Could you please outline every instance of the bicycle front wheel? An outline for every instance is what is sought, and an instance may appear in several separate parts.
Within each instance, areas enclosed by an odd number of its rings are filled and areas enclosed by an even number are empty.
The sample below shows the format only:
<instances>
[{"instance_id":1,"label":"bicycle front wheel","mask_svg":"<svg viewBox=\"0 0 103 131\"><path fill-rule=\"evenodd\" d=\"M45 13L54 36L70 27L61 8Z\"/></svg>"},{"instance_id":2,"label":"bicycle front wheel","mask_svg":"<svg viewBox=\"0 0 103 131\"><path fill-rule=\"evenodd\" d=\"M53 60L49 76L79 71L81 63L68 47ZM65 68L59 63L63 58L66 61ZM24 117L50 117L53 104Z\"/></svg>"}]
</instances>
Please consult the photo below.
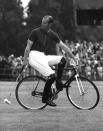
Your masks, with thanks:
<instances>
[{"instance_id":1,"label":"bicycle front wheel","mask_svg":"<svg viewBox=\"0 0 103 131\"><path fill-rule=\"evenodd\" d=\"M42 103L42 98L44 86L46 82L47 81L43 78L39 76L30 76L23 78L18 84L15 91L16 98L18 102L23 108L28 109L35 110L40 109L42 109L47 106L46 105L45 103Z\"/></svg>"},{"instance_id":2,"label":"bicycle front wheel","mask_svg":"<svg viewBox=\"0 0 103 131\"><path fill-rule=\"evenodd\" d=\"M96 107L99 101L99 93L98 89L94 83L90 80L86 78L82 77L77 77L77 80L76 78L72 79L69 85L66 90L67 96L72 105L79 109L87 110L92 109Z\"/></svg>"}]
</instances>

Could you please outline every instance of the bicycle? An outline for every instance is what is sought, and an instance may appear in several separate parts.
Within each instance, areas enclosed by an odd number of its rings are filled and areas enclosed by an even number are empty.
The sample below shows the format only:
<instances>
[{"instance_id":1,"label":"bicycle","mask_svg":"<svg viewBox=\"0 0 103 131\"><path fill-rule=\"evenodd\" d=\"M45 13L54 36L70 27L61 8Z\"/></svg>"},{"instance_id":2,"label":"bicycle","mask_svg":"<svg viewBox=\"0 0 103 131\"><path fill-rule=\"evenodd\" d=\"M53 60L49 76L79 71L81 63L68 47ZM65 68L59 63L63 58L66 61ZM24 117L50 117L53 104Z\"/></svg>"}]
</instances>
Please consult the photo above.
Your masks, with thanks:
<instances>
[{"instance_id":1,"label":"bicycle","mask_svg":"<svg viewBox=\"0 0 103 131\"><path fill-rule=\"evenodd\" d=\"M72 76L65 81L63 85L63 90L65 87L66 91L66 94L68 99L72 105L78 109L87 110L93 109L94 108L98 105L100 97L98 89L94 83L90 80L87 78L80 76L78 72L78 66L74 66L70 68L68 68L68 70L72 70L74 72ZM29 76L28 76L19 81L16 88L15 93L17 101L22 107L26 109L37 110L45 108L48 105L44 103L42 103L42 98L44 86L46 82L46 79L41 76L31 75ZM52 84L51 89L52 91L54 88L54 84ZM57 90L56 93L57 94L61 91L59 90Z\"/></svg>"}]
</instances>

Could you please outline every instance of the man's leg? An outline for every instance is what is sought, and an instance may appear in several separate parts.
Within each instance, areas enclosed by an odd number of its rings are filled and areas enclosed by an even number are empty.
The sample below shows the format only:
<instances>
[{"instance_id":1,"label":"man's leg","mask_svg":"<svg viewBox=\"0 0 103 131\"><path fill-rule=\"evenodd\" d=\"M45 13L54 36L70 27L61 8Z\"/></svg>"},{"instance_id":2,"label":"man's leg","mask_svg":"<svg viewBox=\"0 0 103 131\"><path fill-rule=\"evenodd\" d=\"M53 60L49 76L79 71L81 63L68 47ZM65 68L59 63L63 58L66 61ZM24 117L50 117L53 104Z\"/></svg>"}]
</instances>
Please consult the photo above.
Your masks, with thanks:
<instances>
[{"instance_id":1,"label":"man's leg","mask_svg":"<svg viewBox=\"0 0 103 131\"><path fill-rule=\"evenodd\" d=\"M60 87L64 84L61 83L61 80L63 72L66 62L65 58L62 56L57 56L53 55L55 56L47 55L49 56L46 56L48 60L49 65L54 66L52 65L57 65L58 63L57 74L57 78L56 83L57 89L62 88Z\"/></svg>"},{"instance_id":2,"label":"man's leg","mask_svg":"<svg viewBox=\"0 0 103 131\"><path fill-rule=\"evenodd\" d=\"M48 60L47 57L44 55L45 54L37 51L31 51L29 57L29 63L30 65L44 76L49 76L44 88L42 102L45 103L46 103L51 106L56 106L56 104L52 102L52 99L51 101L49 96L50 95L51 87L52 84L55 80L56 79L54 73L55 75L55 70L54 72L48 64Z\"/></svg>"},{"instance_id":3,"label":"man's leg","mask_svg":"<svg viewBox=\"0 0 103 131\"><path fill-rule=\"evenodd\" d=\"M61 80L63 73L63 72L66 62L65 58L63 57L58 65L57 72L57 76L56 85L57 89L61 89L62 91L62 84Z\"/></svg>"},{"instance_id":4,"label":"man's leg","mask_svg":"<svg viewBox=\"0 0 103 131\"><path fill-rule=\"evenodd\" d=\"M44 86L43 98L43 102L47 103L47 104L52 106L56 106L55 103L54 103L50 100L49 99L49 95L51 88L51 86L55 79L56 79L55 76L54 76L50 74L55 74L55 71L51 69L50 65L52 65L60 63L60 62L62 58L62 56L50 56L52 55L48 56L44 55L45 54L37 51L31 51L29 55L29 63L32 67L38 71L44 76L50 76L46 83L45 88Z\"/></svg>"},{"instance_id":5,"label":"man's leg","mask_svg":"<svg viewBox=\"0 0 103 131\"><path fill-rule=\"evenodd\" d=\"M48 63L48 60L45 54L38 51L31 51L29 55L29 63L31 66L32 67L36 70L41 74L44 76L50 76L50 75L55 73L56 72L52 70Z\"/></svg>"},{"instance_id":6,"label":"man's leg","mask_svg":"<svg viewBox=\"0 0 103 131\"><path fill-rule=\"evenodd\" d=\"M47 104L51 106L56 106L56 104L51 100L50 95L51 91L51 87L52 83L56 80L55 74L53 74L50 76L49 77L46 82L43 93L42 102Z\"/></svg>"}]
</instances>

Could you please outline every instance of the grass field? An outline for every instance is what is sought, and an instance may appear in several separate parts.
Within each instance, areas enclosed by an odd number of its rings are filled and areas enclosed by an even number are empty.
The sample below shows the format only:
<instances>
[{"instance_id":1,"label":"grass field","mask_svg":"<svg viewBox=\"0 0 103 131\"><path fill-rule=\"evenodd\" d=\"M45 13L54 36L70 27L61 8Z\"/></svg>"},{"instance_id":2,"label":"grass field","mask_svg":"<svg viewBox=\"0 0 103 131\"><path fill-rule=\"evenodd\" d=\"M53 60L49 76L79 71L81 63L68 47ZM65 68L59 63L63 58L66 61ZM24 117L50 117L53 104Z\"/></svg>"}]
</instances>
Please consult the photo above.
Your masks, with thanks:
<instances>
[{"instance_id":1,"label":"grass field","mask_svg":"<svg viewBox=\"0 0 103 131\"><path fill-rule=\"evenodd\" d=\"M65 90L59 94L59 97L57 101L56 100L57 106L58 107L52 107L48 106L44 109L40 111L32 111L23 109L17 102L15 98L15 88L17 83L13 82L0 82L0 131L103 131L103 82L95 82L99 90L100 94L100 101L96 108L92 110L79 110L72 106L68 100L65 94ZM3 101L5 97L9 97L9 96L11 92L11 97L9 98L11 101L12 102L11 105L8 105L3 102Z\"/></svg>"}]
</instances>

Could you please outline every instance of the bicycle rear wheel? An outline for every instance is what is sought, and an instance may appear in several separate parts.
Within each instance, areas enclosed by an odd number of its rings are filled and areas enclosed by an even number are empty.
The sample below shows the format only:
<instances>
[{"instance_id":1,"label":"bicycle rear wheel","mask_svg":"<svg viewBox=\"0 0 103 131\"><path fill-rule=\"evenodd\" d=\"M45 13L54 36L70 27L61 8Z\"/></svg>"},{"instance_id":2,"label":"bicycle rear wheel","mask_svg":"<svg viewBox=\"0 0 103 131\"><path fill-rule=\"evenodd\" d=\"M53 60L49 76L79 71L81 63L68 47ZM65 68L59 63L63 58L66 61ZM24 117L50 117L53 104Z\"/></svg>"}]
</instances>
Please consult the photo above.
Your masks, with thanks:
<instances>
[{"instance_id":1,"label":"bicycle rear wheel","mask_svg":"<svg viewBox=\"0 0 103 131\"><path fill-rule=\"evenodd\" d=\"M66 90L66 93L68 98L72 105L79 109L87 110L92 109L96 107L99 101L100 97L99 98L99 93L98 89L94 83L88 79L83 77L77 77L77 81L76 78L72 79L69 85Z\"/></svg>"},{"instance_id":2,"label":"bicycle rear wheel","mask_svg":"<svg viewBox=\"0 0 103 131\"><path fill-rule=\"evenodd\" d=\"M46 105L45 103L42 103L42 99L43 91L46 80L43 78L39 76L29 76L24 78L18 83L18 84L15 91L16 98L18 102L23 108L28 109L35 110L40 109L42 109L47 106Z\"/></svg>"}]
</instances>

